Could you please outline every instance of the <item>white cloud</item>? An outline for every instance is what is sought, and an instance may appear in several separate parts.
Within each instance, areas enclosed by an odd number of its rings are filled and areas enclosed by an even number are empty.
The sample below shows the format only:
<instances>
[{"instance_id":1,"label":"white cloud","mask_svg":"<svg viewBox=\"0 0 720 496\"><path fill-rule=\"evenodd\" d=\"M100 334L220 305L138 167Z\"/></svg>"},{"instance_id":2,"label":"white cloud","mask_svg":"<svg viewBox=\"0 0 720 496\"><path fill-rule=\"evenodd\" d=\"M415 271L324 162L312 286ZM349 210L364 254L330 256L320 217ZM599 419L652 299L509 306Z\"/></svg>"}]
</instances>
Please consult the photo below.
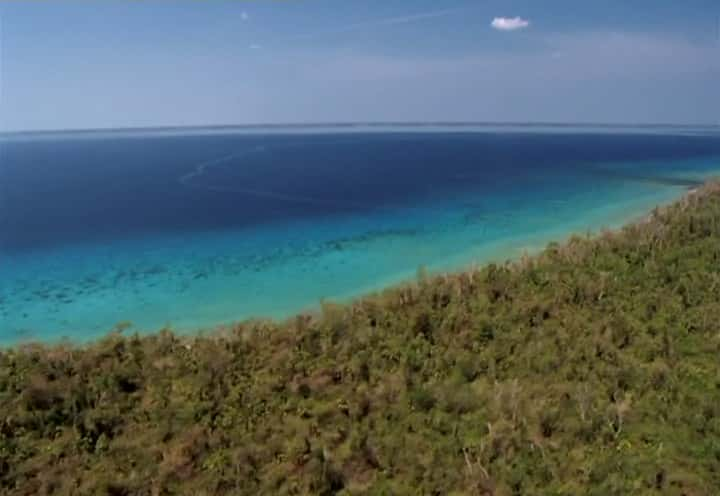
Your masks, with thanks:
<instances>
[{"instance_id":1,"label":"white cloud","mask_svg":"<svg viewBox=\"0 0 720 496\"><path fill-rule=\"evenodd\" d=\"M257 44L250 44L249 47L251 49L260 49L261 47L261 45Z\"/></svg>"},{"instance_id":2,"label":"white cloud","mask_svg":"<svg viewBox=\"0 0 720 496\"><path fill-rule=\"evenodd\" d=\"M247 12L243 11L240 15L242 21L247 21L249 18L249 14Z\"/></svg>"},{"instance_id":3,"label":"white cloud","mask_svg":"<svg viewBox=\"0 0 720 496\"><path fill-rule=\"evenodd\" d=\"M503 31L512 31L527 28L530 23L529 21L520 17L509 18L503 17L497 17L492 20L491 26L495 29Z\"/></svg>"}]
</instances>

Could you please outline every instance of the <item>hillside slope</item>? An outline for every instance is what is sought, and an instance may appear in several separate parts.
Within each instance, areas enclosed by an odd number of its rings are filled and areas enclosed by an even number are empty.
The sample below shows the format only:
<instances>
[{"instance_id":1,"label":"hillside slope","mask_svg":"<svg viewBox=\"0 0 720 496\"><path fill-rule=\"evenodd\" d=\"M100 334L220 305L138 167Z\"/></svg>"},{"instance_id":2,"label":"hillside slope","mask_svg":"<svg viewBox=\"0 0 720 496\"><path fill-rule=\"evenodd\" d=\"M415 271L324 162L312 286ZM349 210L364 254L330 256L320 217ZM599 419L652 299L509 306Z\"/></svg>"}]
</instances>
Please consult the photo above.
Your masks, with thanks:
<instances>
[{"instance_id":1,"label":"hillside slope","mask_svg":"<svg viewBox=\"0 0 720 496\"><path fill-rule=\"evenodd\" d=\"M124 337L119 331L90 346L25 346L0 352L0 494L109 494L113 495L214 494L321 494L616 495L637 494L706 495L720 493L720 185L712 184L625 230L549 246L542 254L503 266L494 265L449 276L429 277L419 274L418 282L363 299L350 306L324 305L321 317L299 316L284 324L253 322L240 325L224 335L188 338L165 331L156 335Z\"/></svg>"}]
</instances>

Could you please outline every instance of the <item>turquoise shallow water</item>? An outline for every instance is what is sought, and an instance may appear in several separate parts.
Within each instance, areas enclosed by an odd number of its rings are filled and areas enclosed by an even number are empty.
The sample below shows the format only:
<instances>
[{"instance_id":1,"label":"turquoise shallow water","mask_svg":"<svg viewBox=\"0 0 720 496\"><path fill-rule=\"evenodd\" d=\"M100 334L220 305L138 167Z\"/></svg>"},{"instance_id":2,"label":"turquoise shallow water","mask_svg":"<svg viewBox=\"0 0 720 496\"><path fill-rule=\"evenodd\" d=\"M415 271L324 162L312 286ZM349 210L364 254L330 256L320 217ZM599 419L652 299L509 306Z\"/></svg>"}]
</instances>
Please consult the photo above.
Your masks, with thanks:
<instances>
[{"instance_id":1,"label":"turquoise shallow water","mask_svg":"<svg viewBox=\"0 0 720 496\"><path fill-rule=\"evenodd\" d=\"M7 344L30 340L54 341L65 337L80 341L101 336L119 322L129 321L137 331L154 331L166 326L186 333L252 317L283 317L316 307L321 299L345 300L414 277L420 265L436 271L460 269L471 264L516 257L578 232L618 226L684 194L692 182L720 172L720 144L717 137L547 135L462 133L389 135L382 134L345 137L321 134L313 137L222 136L101 139L24 140L5 144L3 225L0 342Z\"/></svg>"}]
</instances>

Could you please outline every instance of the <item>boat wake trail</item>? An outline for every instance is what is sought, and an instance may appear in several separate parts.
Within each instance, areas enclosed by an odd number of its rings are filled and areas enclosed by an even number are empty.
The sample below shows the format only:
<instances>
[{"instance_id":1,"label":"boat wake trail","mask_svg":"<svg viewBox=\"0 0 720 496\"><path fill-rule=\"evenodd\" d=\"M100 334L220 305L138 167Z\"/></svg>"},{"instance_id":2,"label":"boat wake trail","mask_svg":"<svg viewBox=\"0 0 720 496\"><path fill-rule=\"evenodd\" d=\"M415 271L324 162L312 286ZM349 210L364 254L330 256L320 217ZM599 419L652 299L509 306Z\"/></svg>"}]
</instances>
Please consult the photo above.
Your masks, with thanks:
<instances>
[{"instance_id":1,"label":"boat wake trail","mask_svg":"<svg viewBox=\"0 0 720 496\"><path fill-rule=\"evenodd\" d=\"M267 146L258 146L248 150L219 157L196 165L192 171L178 178L178 182L186 187L198 190L225 193L240 194L299 204L312 205L355 210L368 207L365 205L347 202L338 202L325 200L307 196L287 194L275 191L241 187L199 184L197 180L208 172L212 168L224 166L251 155L267 152Z\"/></svg>"}]
</instances>

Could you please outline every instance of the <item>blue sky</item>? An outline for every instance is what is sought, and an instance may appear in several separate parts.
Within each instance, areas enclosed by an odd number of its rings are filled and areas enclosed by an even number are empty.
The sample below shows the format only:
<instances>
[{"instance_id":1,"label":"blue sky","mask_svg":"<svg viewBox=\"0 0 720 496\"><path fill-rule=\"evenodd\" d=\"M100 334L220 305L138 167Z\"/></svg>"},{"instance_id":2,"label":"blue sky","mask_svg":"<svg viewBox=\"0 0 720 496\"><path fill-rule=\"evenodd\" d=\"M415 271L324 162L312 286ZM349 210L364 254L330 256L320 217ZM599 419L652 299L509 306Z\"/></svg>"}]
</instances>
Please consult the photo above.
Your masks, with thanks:
<instances>
[{"instance_id":1,"label":"blue sky","mask_svg":"<svg viewBox=\"0 0 720 496\"><path fill-rule=\"evenodd\" d=\"M720 42L717 38L718 0L606 0L589 2L576 0L447 0L439 1L415 0L264 0L1 1L2 32L0 130L95 128L145 126L350 121L504 121L720 123ZM492 24L500 26L520 26L513 30L498 30Z\"/></svg>"}]
</instances>

